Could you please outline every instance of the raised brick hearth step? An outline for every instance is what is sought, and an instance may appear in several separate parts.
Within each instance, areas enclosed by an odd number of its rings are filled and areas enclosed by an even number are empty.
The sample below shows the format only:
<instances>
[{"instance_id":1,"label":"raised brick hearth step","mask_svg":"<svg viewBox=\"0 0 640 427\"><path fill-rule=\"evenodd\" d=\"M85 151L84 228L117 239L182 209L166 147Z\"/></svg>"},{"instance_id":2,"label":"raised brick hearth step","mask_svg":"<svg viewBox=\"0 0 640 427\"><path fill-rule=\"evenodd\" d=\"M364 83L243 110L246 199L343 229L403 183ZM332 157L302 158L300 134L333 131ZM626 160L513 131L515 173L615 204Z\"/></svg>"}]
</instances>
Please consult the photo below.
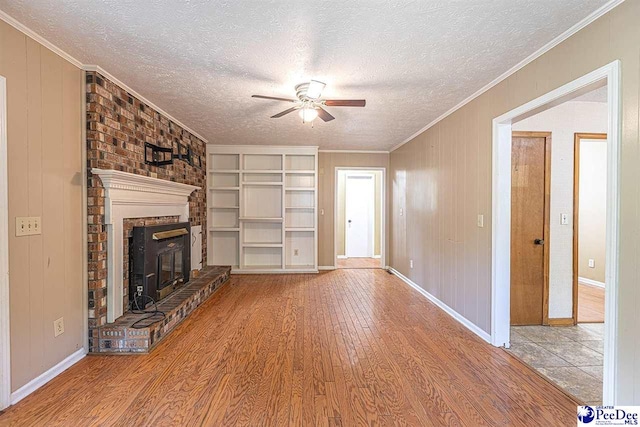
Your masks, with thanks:
<instances>
[{"instance_id":1,"label":"raised brick hearth step","mask_svg":"<svg viewBox=\"0 0 640 427\"><path fill-rule=\"evenodd\" d=\"M139 329L132 328L133 324L146 315L138 315L128 312L113 323L100 327L97 332L97 337L90 337L91 353L147 353L152 349L183 320L209 297L229 279L231 267L227 266L213 266L204 268L196 278L192 279L189 283L160 302L157 308L166 314L166 319Z\"/></svg>"}]
</instances>

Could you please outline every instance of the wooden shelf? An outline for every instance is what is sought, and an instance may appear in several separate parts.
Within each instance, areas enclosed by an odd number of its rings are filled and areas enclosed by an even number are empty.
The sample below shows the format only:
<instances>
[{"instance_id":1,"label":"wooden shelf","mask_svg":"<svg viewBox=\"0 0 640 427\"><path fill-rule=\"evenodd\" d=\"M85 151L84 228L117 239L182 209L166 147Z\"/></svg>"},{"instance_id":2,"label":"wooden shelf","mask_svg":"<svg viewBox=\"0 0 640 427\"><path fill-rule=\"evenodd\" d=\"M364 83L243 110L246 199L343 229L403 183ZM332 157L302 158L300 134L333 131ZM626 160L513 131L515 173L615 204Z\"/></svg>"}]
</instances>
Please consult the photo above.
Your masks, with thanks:
<instances>
[{"instance_id":1,"label":"wooden shelf","mask_svg":"<svg viewBox=\"0 0 640 427\"><path fill-rule=\"evenodd\" d=\"M243 185L246 186L283 186L283 182L260 182L256 181L258 182L243 182Z\"/></svg>"},{"instance_id":2,"label":"wooden shelf","mask_svg":"<svg viewBox=\"0 0 640 427\"><path fill-rule=\"evenodd\" d=\"M241 216L240 221L251 222L283 222L284 218L275 218L255 217L242 217Z\"/></svg>"},{"instance_id":3,"label":"wooden shelf","mask_svg":"<svg viewBox=\"0 0 640 427\"><path fill-rule=\"evenodd\" d=\"M246 174L272 174L281 173L284 171L282 170L266 170L268 169L262 170L257 170L253 169L255 170L243 170L242 172Z\"/></svg>"},{"instance_id":4,"label":"wooden shelf","mask_svg":"<svg viewBox=\"0 0 640 427\"><path fill-rule=\"evenodd\" d=\"M253 242L249 242L247 243L243 243L242 246L244 247L265 248L282 248L284 244L280 243L263 243Z\"/></svg>"},{"instance_id":5,"label":"wooden shelf","mask_svg":"<svg viewBox=\"0 0 640 427\"><path fill-rule=\"evenodd\" d=\"M285 170L285 173L288 174L315 174L315 170Z\"/></svg>"},{"instance_id":6,"label":"wooden shelf","mask_svg":"<svg viewBox=\"0 0 640 427\"><path fill-rule=\"evenodd\" d=\"M303 273L317 272L317 258L318 170L317 147L280 147L216 145L208 145L207 150L207 203L208 225L207 230L208 260L233 266L232 272L236 274Z\"/></svg>"}]
</instances>

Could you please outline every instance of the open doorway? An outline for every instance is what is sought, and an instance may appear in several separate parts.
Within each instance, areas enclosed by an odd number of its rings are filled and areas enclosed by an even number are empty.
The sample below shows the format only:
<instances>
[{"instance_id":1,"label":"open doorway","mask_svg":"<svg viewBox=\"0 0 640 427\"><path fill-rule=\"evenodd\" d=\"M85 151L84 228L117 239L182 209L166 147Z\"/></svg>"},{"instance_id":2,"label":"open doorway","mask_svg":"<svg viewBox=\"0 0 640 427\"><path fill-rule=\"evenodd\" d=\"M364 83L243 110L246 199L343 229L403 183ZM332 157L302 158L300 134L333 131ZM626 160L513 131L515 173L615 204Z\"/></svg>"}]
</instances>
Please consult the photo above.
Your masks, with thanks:
<instances>
[{"instance_id":1,"label":"open doorway","mask_svg":"<svg viewBox=\"0 0 640 427\"><path fill-rule=\"evenodd\" d=\"M335 264L337 268L381 268L384 244L383 233L383 193L384 171L380 169L359 169L337 168L336 173L336 210L335 215L336 231Z\"/></svg>"},{"instance_id":2,"label":"open doorway","mask_svg":"<svg viewBox=\"0 0 640 427\"><path fill-rule=\"evenodd\" d=\"M574 230L573 285L574 317L578 323L604 323L605 291L606 237L606 177L607 133L574 133Z\"/></svg>"},{"instance_id":3,"label":"open doorway","mask_svg":"<svg viewBox=\"0 0 640 427\"><path fill-rule=\"evenodd\" d=\"M620 134L619 99L619 62L614 62L494 119L493 178L492 343L505 348L579 401L590 404L615 405L617 306L617 278L618 182ZM574 244L574 237L580 242L580 228L592 215L587 208L574 210L574 184L574 159L575 136L583 133L608 135L606 143L588 155L604 161L604 179L586 180L590 197L599 192L604 193L605 226L604 235L606 259L598 259L594 252L589 255ZM518 164L514 150L518 150L522 143L514 132L548 132L552 141L551 158L548 234L538 220L542 195L539 184L529 198L518 195L517 190L534 178L540 166L524 163L525 174L513 170ZM580 279L580 256L585 257L588 269L589 259L595 259L594 265L603 264L606 277L604 323L578 323L579 295L576 284ZM524 278L536 283L535 306L535 319L519 324L514 321L514 293L518 293L516 281ZM523 241L514 230L514 222L519 220L546 238L528 236ZM526 270L519 273L518 261L536 265L536 278ZM545 250L549 253L547 273L540 281L540 263L544 272ZM532 255L512 250L515 246L527 243ZM534 202L530 198L538 200L535 213L527 206ZM591 227L586 232L589 237L596 237ZM546 281L548 302L544 298ZM596 191L595 184L604 191Z\"/></svg>"}]
</instances>

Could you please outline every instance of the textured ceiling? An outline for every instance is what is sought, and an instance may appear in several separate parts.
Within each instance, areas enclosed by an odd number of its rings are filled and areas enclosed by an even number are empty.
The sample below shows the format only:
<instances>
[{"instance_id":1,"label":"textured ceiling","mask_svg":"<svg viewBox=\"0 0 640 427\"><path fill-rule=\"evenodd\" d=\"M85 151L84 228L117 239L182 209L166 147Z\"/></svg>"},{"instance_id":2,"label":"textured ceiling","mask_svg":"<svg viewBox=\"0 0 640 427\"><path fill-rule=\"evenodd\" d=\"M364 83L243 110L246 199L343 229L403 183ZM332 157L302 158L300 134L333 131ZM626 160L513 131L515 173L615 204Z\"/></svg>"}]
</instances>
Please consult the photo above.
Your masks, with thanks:
<instances>
[{"instance_id":1,"label":"textured ceiling","mask_svg":"<svg viewBox=\"0 0 640 427\"><path fill-rule=\"evenodd\" d=\"M592 102L607 103L607 86L603 86L602 88L596 89L578 97L573 99L572 101Z\"/></svg>"},{"instance_id":2,"label":"textured ceiling","mask_svg":"<svg viewBox=\"0 0 640 427\"><path fill-rule=\"evenodd\" d=\"M600 7L607 0L455 0L389 1L377 0L341 1L260 0L244 1L170 0L160 1L143 0L0 0L1 9L87 65L96 63L215 144L319 145L321 149L386 150L402 141ZM252 94L292 97L294 85L312 77L329 83L323 95L328 98L366 98L367 108L327 108L337 119L328 123L316 120L313 127L301 123L297 113L273 120L268 117L289 107L286 103L251 99Z\"/></svg>"}]
</instances>

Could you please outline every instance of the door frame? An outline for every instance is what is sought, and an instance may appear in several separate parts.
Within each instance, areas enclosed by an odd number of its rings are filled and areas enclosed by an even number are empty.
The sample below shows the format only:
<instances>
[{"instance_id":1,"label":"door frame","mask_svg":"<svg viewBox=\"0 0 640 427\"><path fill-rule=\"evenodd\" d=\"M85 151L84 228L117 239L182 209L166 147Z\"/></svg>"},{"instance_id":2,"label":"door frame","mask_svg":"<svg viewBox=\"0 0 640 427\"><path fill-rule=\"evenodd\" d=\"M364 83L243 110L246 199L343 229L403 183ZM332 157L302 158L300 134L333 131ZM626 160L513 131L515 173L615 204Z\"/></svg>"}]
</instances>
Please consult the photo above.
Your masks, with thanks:
<instances>
[{"instance_id":1,"label":"door frame","mask_svg":"<svg viewBox=\"0 0 640 427\"><path fill-rule=\"evenodd\" d=\"M375 254L375 201L376 197L375 188L375 173L367 173L367 170L360 173L347 173L345 176L345 219L344 217L345 223L344 225L345 229L344 235L345 253L346 258L350 258L347 253L348 241L347 223L348 225L346 200L347 192L347 185L349 177L361 176L365 176L372 180L370 183L373 187L373 203L372 210L369 215L370 226L367 231L370 247L370 252L368 246L367 251L371 255L364 258L373 258Z\"/></svg>"},{"instance_id":2,"label":"door frame","mask_svg":"<svg viewBox=\"0 0 640 427\"><path fill-rule=\"evenodd\" d=\"M609 142L607 160L607 247L605 305L604 363L603 384L603 405L614 405L618 402L616 386L618 382L618 347L617 343L618 329L619 228L620 216L620 184L621 108L620 61L616 60L493 119L492 128L492 194L491 299L491 341L493 345L509 347L510 340L510 234L511 212L510 208L511 168L511 142L512 122L526 118L607 84L608 108L608 130Z\"/></svg>"},{"instance_id":3,"label":"door frame","mask_svg":"<svg viewBox=\"0 0 640 427\"><path fill-rule=\"evenodd\" d=\"M361 166L359 167L341 166L334 168L334 184L333 182L334 198L333 229L333 265L337 266L337 255L338 229L337 225L338 219L338 175L339 171L379 171L382 173L381 194L381 201L382 207L381 212L380 231L381 235L380 242L381 255L380 260L380 268L386 268L386 247L387 243L386 230L387 225L386 222L387 215L386 211L387 207L387 188L386 167L371 167Z\"/></svg>"},{"instance_id":4,"label":"door frame","mask_svg":"<svg viewBox=\"0 0 640 427\"><path fill-rule=\"evenodd\" d=\"M549 325L552 320L549 319L549 282L550 260L550 226L551 172L551 156L552 136L552 132L524 131L512 131L512 137L529 138L545 138L544 157L544 211L543 238L544 242L543 247L543 313L542 325Z\"/></svg>"},{"instance_id":5,"label":"door frame","mask_svg":"<svg viewBox=\"0 0 640 427\"><path fill-rule=\"evenodd\" d=\"M574 325L578 325L578 319L579 275L579 262L578 258L579 240L579 183L580 161L580 143L582 139L590 139L607 140L609 136L605 133L574 133L574 175L573 198L573 261L572 265L573 281L573 288L572 292L573 300L573 306L572 311Z\"/></svg>"},{"instance_id":6,"label":"door frame","mask_svg":"<svg viewBox=\"0 0 640 427\"><path fill-rule=\"evenodd\" d=\"M10 319L8 241L9 226L8 221L8 201L7 140L7 103L6 78L0 75L0 411L10 405L11 385L10 354Z\"/></svg>"}]
</instances>

